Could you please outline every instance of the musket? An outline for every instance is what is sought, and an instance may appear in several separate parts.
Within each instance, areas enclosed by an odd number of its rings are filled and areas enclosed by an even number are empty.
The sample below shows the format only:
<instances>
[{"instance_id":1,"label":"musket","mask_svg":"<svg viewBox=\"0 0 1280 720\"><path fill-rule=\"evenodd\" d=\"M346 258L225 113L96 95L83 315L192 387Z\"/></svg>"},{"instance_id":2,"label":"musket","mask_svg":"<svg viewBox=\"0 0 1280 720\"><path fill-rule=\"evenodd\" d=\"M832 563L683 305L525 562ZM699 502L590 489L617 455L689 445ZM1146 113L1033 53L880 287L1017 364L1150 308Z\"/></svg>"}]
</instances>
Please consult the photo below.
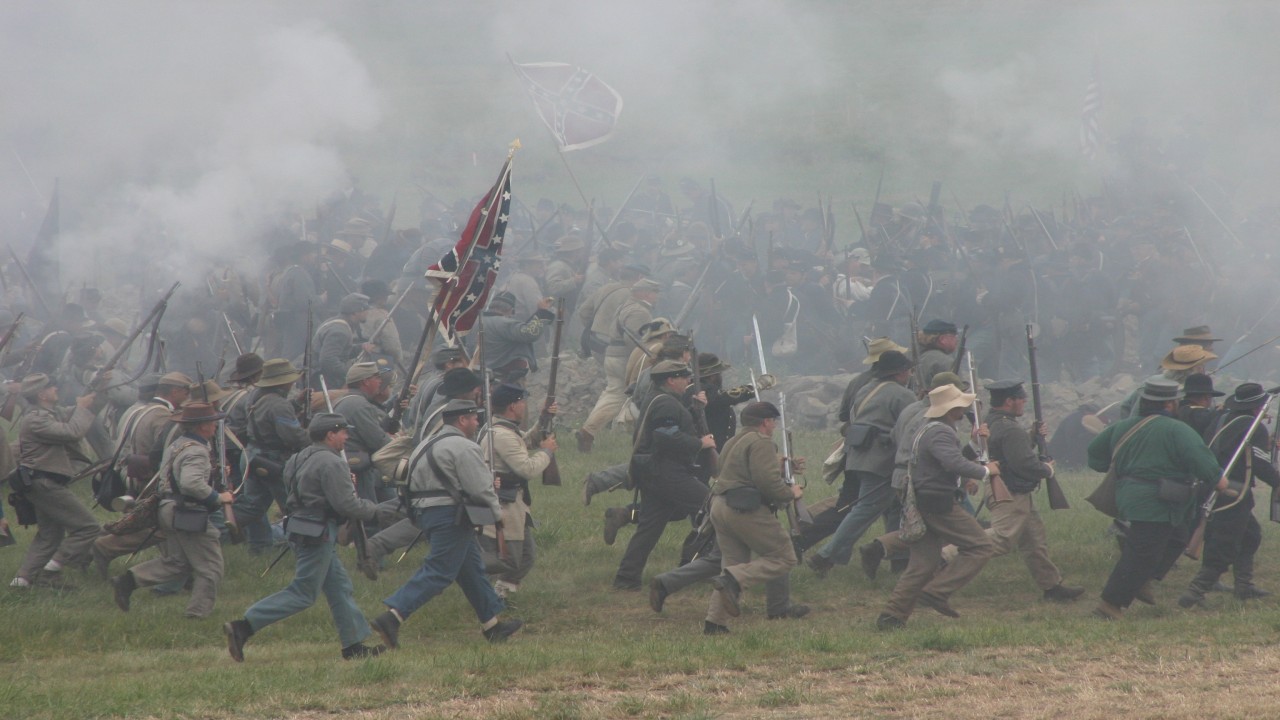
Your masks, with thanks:
<instances>
[{"instance_id":1,"label":"musket","mask_svg":"<svg viewBox=\"0 0 1280 720\"><path fill-rule=\"evenodd\" d=\"M619 323L619 328L621 328L625 336L652 362L656 363L657 359L654 353L645 346L641 338L636 335L634 331Z\"/></svg>"},{"instance_id":2,"label":"musket","mask_svg":"<svg viewBox=\"0 0 1280 720\"><path fill-rule=\"evenodd\" d=\"M1202 265L1212 273L1216 274L1216 270L1208 263L1202 255L1194 239L1186 226L1182 226L1182 230L1186 237L1196 256Z\"/></svg>"},{"instance_id":3,"label":"musket","mask_svg":"<svg viewBox=\"0 0 1280 720\"><path fill-rule=\"evenodd\" d=\"M779 391L779 427L782 436L783 446L782 474L784 482L789 486L797 485L792 454L794 448L790 431L787 427L785 410L786 404L786 393ZM812 515L801 499L796 498L786 504L786 512L791 535L794 539L802 534L803 525L812 525L813 521Z\"/></svg>"},{"instance_id":4,"label":"musket","mask_svg":"<svg viewBox=\"0 0 1280 720\"><path fill-rule=\"evenodd\" d=\"M853 210L860 230L863 246L868 246L868 241L866 227L857 208L856 204L853 204Z\"/></svg>"},{"instance_id":5,"label":"musket","mask_svg":"<svg viewBox=\"0 0 1280 720\"><path fill-rule=\"evenodd\" d=\"M621 214L647 177L647 173L642 173L638 179L617 209L604 229L606 233L613 229Z\"/></svg>"},{"instance_id":6,"label":"musket","mask_svg":"<svg viewBox=\"0 0 1280 720\"><path fill-rule=\"evenodd\" d=\"M347 522L351 527L351 535L355 548L358 561L363 562L368 560L367 537L363 521L353 518L348 518ZM321 388L324 395L327 410L330 414L334 413L333 404L329 394L326 381L322 374L320 378ZM344 447L339 453L345 466L350 469L350 464ZM352 476L353 486L357 483L353 472Z\"/></svg>"},{"instance_id":7,"label":"musket","mask_svg":"<svg viewBox=\"0 0 1280 720\"><path fill-rule=\"evenodd\" d=\"M303 378L304 382L302 394L303 403L301 420L304 427L309 426L313 390L312 383L313 343L314 330L313 325L313 316L311 302L308 300L307 310L306 339L303 360ZM326 402L328 402L328 396L326 391Z\"/></svg>"},{"instance_id":8,"label":"musket","mask_svg":"<svg viewBox=\"0 0 1280 720\"><path fill-rule=\"evenodd\" d=\"M682 307L673 321L673 325L677 328L681 327L696 304L701 290L704 284L709 271L715 259L709 257L699 277Z\"/></svg>"},{"instance_id":9,"label":"musket","mask_svg":"<svg viewBox=\"0 0 1280 720\"><path fill-rule=\"evenodd\" d=\"M412 384L416 379L415 373L427 346L437 330L437 313L434 307L428 311L428 316L414 354L410 362L407 366L411 375L405 378L403 385L391 410L389 418L389 432L398 432L400 425L400 419L404 412L405 406L412 389Z\"/></svg>"},{"instance_id":10,"label":"musket","mask_svg":"<svg viewBox=\"0 0 1280 720\"><path fill-rule=\"evenodd\" d=\"M1036 209L1030 205L1027 206L1033 215L1055 251L1059 250L1059 247Z\"/></svg>"},{"instance_id":11,"label":"musket","mask_svg":"<svg viewBox=\"0 0 1280 720\"><path fill-rule=\"evenodd\" d=\"M1245 244L1240 239L1231 229L1227 224L1214 210L1193 185L1188 184L1188 186L1196 197L1204 206L1212 216L1222 227L1227 233L1240 247L1244 248Z\"/></svg>"},{"instance_id":12,"label":"musket","mask_svg":"<svg viewBox=\"0 0 1280 720\"><path fill-rule=\"evenodd\" d=\"M918 397L923 397L927 392L927 381L923 376L923 370L919 362L919 331L916 307L913 305L909 319L910 338L911 342L910 346L911 358L913 366L912 375L915 381L915 390Z\"/></svg>"},{"instance_id":13,"label":"musket","mask_svg":"<svg viewBox=\"0 0 1280 720\"><path fill-rule=\"evenodd\" d=\"M226 430L225 417L217 422L217 436L216 445L219 458L218 473L219 479L214 485L217 492L225 492L230 490L228 479L229 475L226 450ZM223 502L224 519L233 545L244 541L243 535L236 520L232 502ZM201 363L197 361L196 366L198 383L203 402L209 403L209 396Z\"/></svg>"},{"instance_id":14,"label":"musket","mask_svg":"<svg viewBox=\"0 0 1280 720\"><path fill-rule=\"evenodd\" d=\"M1280 339L1280 334L1271 338L1240 355L1221 365L1213 370L1206 374L1212 375L1222 370L1249 355L1270 345Z\"/></svg>"},{"instance_id":15,"label":"musket","mask_svg":"<svg viewBox=\"0 0 1280 720\"><path fill-rule=\"evenodd\" d=\"M1045 427L1040 393L1041 387L1039 381L1034 328L1033 324L1026 324L1026 332L1034 422L1032 430L1032 436L1039 458L1044 463L1052 460L1047 450L1046 442L1043 432ZM1046 480L1046 489L1051 510L1070 509L1070 505L1060 484L1052 473Z\"/></svg>"},{"instance_id":16,"label":"musket","mask_svg":"<svg viewBox=\"0 0 1280 720\"><path fill-rule=\"evenodd\" d=\"M560 214L561 210L557 208L554 213L533 230L533 234L518 248L514 251L514 255L520 256L527 247L534 242L538 234Z\"/></svg>"},{"instance_id":17,"label":"musket","mask_svg":"<svg viewBox=\"0 0 1280 720\"><path fill-rule=\"evenodd\" d=\"M8 252L18 268L25 282L32 292L37 302L48 319L53 320L54 316L36 284L31 277L25 265L19 258L14 251L11 245L7 245Z\"/></svg>"},{"instance_id":18,"label":"musket","mask_svg":"<svg viewBox=\"0 0 1280 720\"><path fill-rule=\"evenodd\" d=\"M1203 548L1208 518L1214 511L1214 507L1219 494L1215 488L1208 496L1200 509L1201 518L1186 547L1183 554L1192 559L1199 559ZM1269 397L1263 407L1259 409L1253 421L1237 447L1222 474L1221 478L1226 481L1247 446L1251 445L1254 432L1267 414L1267 408L1280 390L1279 386L1266 391ZM1244 477L1246 485L1251 482L1252 477Z\"/></svg>"},{"instance_id":19,"label":"musket","mask_svg":"<svg viewBox=\"0 0 1280 720\"><path fill-rule=\"evenodd\" d=\"M539 444L547 438L554 436L555 415L548 410L556 403L556 389L560 360L560 355L564 318L564 297L558 298L546 395L543 407L539 417L533 439L535 444ZM541 476L544 485L558 486L563 484L555 455L552 453L550 463Z\"/></svg>"},{"instance_id":20,"label":"musket","mask_svg":"<svg viewBox=\"0 0 1280 720\"><path fill-rule=\"evenodd\" d=\"M722 231L721 220L719 213L719 205L714 178L710 178L710 224L714 239L723 239L724 236Z\"/></svg>"},{"instance_id":21,"label":"musket","mask_svg":"<svg viewBox=\"0 0 1280 720\"><path fill-rule=\"evenodd\" d=\"M7 347L11 344L22 321L25 315L25 312L19 312L13 322L0 340L0 366L3 366L3 358L7 353Z\"/></svg>"},{"instance_id":22,"label":"musket","mask_svg":"<svg viewBox=\"0 0 1280 720\"><path fill-rule=\"evenodd\" d=\"M244 354L242 347L238 340L230 320L226 312L222 312L221 314L232 342L236 349L238 356Z\"/></svg>"},{"instance_id":23,"label":"musket","mask_svg":"<svg viewBox=\"0 0 1280 720\"><path fill-rule=\"evenodd\" d=\"M133 343L148 326L153 326L153 337L162 316L167 307L168 302L181 283L175 282L160 300L153 307L149 314L134 329L116 351L114 355L100 368L86 389L86 393L92 393L101 390L106 376L117 366ZM145 371L147 362L143 362L141 370Z\"/></svg>"},{"instance_id":24,"label":"musket","mask_svg":"<svg viewBox=\"0 0 1280 720\"><path fill-rule=\"evenodd\" d=\"M706 418L704 405L695 400L690 403L696 432L700 437L711 433ZM700 369L699 354L696 346L691 345L690 352L691 357L690 368L692 372L692 393L695 395L703 391L700 376ZM715 476L718 471L718 450L714 446L700 451L700 456L705 455L708 461L708 467L711 475Z\"/></svg>"},{"instance_id":25,"label":"musket","mask_svg":"<svg viewBox=\"0 0 1280 720\"><path fill-rule=\"evenodd\" d=\"M409 292L418 281L415 277L404 290L398 299L387 312L387 314L367 339L366 342L373 343L378 339L385 328L391 322L394 313L400 306L408 296ZM362 349L360 356L357 360L358 363L369 354ZM398 364L399 360L397 357L396 361Z\"/></svg>"},{"instance_id":26,"label":"musket","mask_svg":"<svg viewBox=\"0 0 1280 720\"><path fill-rule=\"evenodd\" d=\"M982 406L979 398L973 359L971 353L967 353L969 373L970 392L974 393L975 397L973 408L974 418L972 425L972 437L977 449L978 459L979 464L987 465L990 461L987 440L981 435L980 428L982 421ZM992 503L998 503L1014 499L1000 475L991 475L989 479Z\"/></svg>"},{"instance_id":27,"label":"musket","mask_svg":"<svg viewBox=\"0 0 1280 720\"><path fill-rule=\"evenodd\" d=\"M737 223L734 224L733 230L735 235L741 235L741 229L748 221L750 217L750 212L754 203L754 198L752 198L741 215Z\"/></svg>"},{"instance_id":28,"label":"musket","mask_svg":"<svg viewBox=\"0 0 1280 720\"><path fill-rule=\"evenodd\" d=\"M390 206L387 217L381 242L384 246L388 242L392 232L397 209L397 195L393 195L393 200Z\"/></svg>"},{"instance_id":29,"label":"musket","mask_svg":"<svg viewBox=\"0 0 1280 720\"><path fill-rule=\"evenodd\" d=\"M488 446L486 462L490 472L496 481L500 481L495 470L496 463L495 452L494 422L492 414L492 403L490 374L484 363L483 357L484 349L484 316L482 312L476 321L477 335L476 350L472 360L472 365L477 369L481 376L483 406L485 421L485 428L488 435ZM509 558L502 524L500 516L495 523L495 536L499 558L505 559Z\"/></svg>"},{"instance_id":30,"label":"musket","mask_svg":"<svg viewBox=\"0 0 1280 720\"><path fill-rule=\"evenodd\" d=\"M962 360L966 353L967 335L969 325L965 324L961 331L955 352L955 356L953 360L951 371L954 374L959 375Z\"/></svg>"}]
</instances>

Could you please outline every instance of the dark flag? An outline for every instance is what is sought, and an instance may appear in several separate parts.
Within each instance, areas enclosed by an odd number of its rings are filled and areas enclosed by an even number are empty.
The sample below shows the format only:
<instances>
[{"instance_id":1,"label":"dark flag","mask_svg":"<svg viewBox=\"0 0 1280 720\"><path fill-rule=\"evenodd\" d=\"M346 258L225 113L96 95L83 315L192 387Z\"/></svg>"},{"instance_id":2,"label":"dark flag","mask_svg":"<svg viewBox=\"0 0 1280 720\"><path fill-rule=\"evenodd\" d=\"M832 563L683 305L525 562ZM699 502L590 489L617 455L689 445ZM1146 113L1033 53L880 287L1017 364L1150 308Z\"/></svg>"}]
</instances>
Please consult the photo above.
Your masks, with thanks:
<instances>
[{"instance_id":1,"label":"dark flag","mask_svg":"<svg viewBox=\"0 0 1280 720\"><path fill-rule=\"evenodd\" d=\"M551 131L562 151L581 149L603 142L610 136L616 124L623 105L621 97L614 89L583 69L565 63L549 62L519 64L511 62L524 83L539 116Z\"/></svg>"},{"instance_id":2,"label":"dark flag","mask_svg":"<svg viewBox=\"0 0 1280 720\"><path fill-rule=\"evenodd\" d=\"M44 218L36 237L28 252L26 264L34 292L39 296L54 298L62 295L57 242L60 231L60 182L56 179L54 190Z\"/></svg>"},{"instance_id":3,"label":"dark flag","mask_svg":"<svg viewBox=\"0 0 1280 720\"><path fill-rule=\"evenodd\" d=\"M474 208L456 246L438 262L427 269L426 277L442 281L433 306L438 320L450 339L471 329L484 306L498 274L511 201L511 157L519 146L518 141L513 146L495 184Z\"/></svg>"},{"instance_id":4,"label":"dark flag","mask_svg":"<svg viewBox=\"0 0 1280 720\"><path fill-rule=\"evenodd\" d=\"M1099 115L1102 104L1098 67L1098 60L1095 53L1092 65L1091 79L1086 89L1081 115L1080 140L1081 150L1085 157L1092 159L1097 155L1100 145Z\"/></svg>"}]
</instances>

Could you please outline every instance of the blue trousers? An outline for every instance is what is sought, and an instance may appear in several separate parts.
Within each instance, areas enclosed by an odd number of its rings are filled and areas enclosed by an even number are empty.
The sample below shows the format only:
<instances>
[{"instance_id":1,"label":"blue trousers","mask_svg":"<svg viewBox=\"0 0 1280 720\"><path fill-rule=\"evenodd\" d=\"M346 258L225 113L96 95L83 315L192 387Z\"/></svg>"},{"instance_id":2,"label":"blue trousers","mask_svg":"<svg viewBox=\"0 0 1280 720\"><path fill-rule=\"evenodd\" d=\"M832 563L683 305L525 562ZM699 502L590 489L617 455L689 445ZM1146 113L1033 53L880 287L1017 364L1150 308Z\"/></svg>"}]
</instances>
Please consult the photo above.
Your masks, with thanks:
<instances>
[{"instance_id":1,"label":"blue trousers","mask_svg":"<svg viewBox=\"0 0 1280 720\"><path fill-rule=\"evenodd\" d=\"M384 601L385 605L395 610L404 619L456 582L474 609L481 624L497 616L505 608L488 581L476 532L470 525L460 525L455 522L457 508L453 506L439 506L417 510L416 524L423 533L430 550L421 567L405 584Z\"/></svg>"},{"instance_id":2,"label":"blue trousers","mask_svg":"<svg viewBox=\"0 0 1280 720\"><path fill-rule=\"evenodd\" d=\"M859 494L856 502L840 523L831 538L818 552L822 557L838 564L847 564L850 560L854 546L868 528L890 508L895 498L890 479L866 472L857 472L860 482Z\"/></svg>"},{"instance_id":3,"label":"blue trousers","mask_svg":"<svg viewBox=\"0 0 1280 720\"><path fill-rule=\"evenodd\" d=\"M291 542L296 559L295 576L287 587L257 602L245 612L245 618L255 633L267 626L301 612L314 605L321 591L325 595L343 648L362 642L371 634L370 626L353 598L353 585L335 550L337 524L330 521L327 540L316 543Z\"/></svg>"}]
</instances>

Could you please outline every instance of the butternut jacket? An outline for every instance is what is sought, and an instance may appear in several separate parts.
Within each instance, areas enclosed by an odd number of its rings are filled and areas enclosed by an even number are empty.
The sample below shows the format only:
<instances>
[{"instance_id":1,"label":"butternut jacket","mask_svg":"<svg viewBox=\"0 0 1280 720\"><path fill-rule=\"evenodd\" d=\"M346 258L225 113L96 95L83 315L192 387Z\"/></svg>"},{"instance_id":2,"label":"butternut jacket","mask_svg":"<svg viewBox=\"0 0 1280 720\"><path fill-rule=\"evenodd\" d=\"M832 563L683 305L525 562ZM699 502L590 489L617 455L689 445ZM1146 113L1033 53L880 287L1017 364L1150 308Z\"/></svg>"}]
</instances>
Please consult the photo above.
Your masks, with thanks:
<instances>
[{"instance_id":1,"label":"butternut jacket","mask_svg":"<svg viewBox=\"0 0 1280 720\"><path fill-rule=\"evenodd\" d=\"M781 457L778 453L772 438L762 435L754 429L744 428L727 441L720 456L719 475L713 480L711 493L717 495L722 495L735 488L752 487L759 489L764 503L776 506L792 501L792 492L781 476Z\"/></svg>"}]
</instances>

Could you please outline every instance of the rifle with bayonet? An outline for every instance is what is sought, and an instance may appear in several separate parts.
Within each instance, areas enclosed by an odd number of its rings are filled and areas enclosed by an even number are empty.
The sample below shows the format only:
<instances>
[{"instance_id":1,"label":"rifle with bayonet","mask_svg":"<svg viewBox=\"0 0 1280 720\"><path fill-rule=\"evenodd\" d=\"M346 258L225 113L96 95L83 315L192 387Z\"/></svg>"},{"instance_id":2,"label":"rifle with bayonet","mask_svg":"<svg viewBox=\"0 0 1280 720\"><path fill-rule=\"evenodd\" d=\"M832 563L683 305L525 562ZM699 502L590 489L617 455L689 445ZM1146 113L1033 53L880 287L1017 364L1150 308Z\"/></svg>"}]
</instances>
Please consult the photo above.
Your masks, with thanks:
<instances>
[{"instance_id":1,"label":"rifle with bayonet","mask_svg":"<svg viewBox=\"0 0 1280 720\"><path fill-rule=\"evenodd\" d=\"M559 366L562 335L564 320L564 298L558 298L546 395L539 418L530 439L532 445L536 447L547 438L554 436L555 415L548 410L556 403L556 389ZM548 467L543 471L542 480L544 485L558 486L562 484L562 480L556 457L553 453Z\"/></svg>"},{"instance_id":2,"label":"rifle with bayonet","mask_svg":"<svg viewBox=\"0 0 1280 720\"><path fill-rule=\"evenodd\" d=\"M706 417L704 404L695 400L689 404L694 421L695 432L701 437L711 434ZM705 390L701 383L699 353L696 346L691 345L690 349L691 359L690 368L692 372L692 379L691 392L695 395ZM699 456L705 458L710 476L715 476L718 471L718 449L714 446L700 450Z\"/></svg>"},{"instance_id":3,"label":"rifle with bayonet","mask_svg":"<svg viewBox=\"0 0 1280 720\"><path fill-rule=\"evenodd\" d=\"M232 492L226 449L226 433L225 414L217 422L217 427L215 439L215 446L218 458L216 477L212 484L215 491L219 493ZM223 502L222 506L224 513L224 522L228 529L229 536L233 544L238 544L244 541L244 536L237 523L232 502ZM198 387L202 402L209 403L209 394L201 363L197 361L196 366Z\"/></svg>"},{"instance_id":4,"label":"rifle with bayonet","mask_svg":"<svg viewBox=\"0 0 1280 720\"><path fill-rule=\"evenodd\" d=\"M484 364L484 316L482 312L477 321L477 339L475 353L472 358L473 369L479 373L481 377L484 417L484 430L488 435L486 464L496 483L502 482L496 470L494 423L492 407L491 380L489 370ZM495 519L495 536L499 558L505 560L509 558L501 515Z\"/></svg>"},{"instance_id":5,"label":"rifle with bayonet","mask_svg":"<svg viewBox=\"0 0 1280 720\"><path fill-rule=\"evenodd\" d=\"M1246 448L1252 444L1253 436L1259 425L1267 415L1267 409L1280 391L1280 386L1266 391L1269 396L1263 406L1259 408L1248 430L1244 435L1225 468L1218 483L1218 487L1230 482L1229 477ZM1209 494L1200 508L1200 516L1199 521L1184 551L1185 555L1192 559L1200 559L1203 548L1208 519L1213 512L1220 491L1216 487ZM1246 469L1246 475L1243 480L1246 486L1253 480L1251 467Z\"/></svg>"},{"instance_id":6,"label":"rifle with bayonet","mask_svg":"<svg viewBox=\"0 0 1280 720\"><path fill-rule=\"evenodd\" d=\"M700 292L704 284L709 271L714 263L714 258L708 258L699 276L688 297L673 321L673 326L680 329L698 301Z\"/></svg>"},{"instance_id":7,"label":"rifle with bayonet","mask_svg":"<svg viewBox=\"0 0 1280 720\"><path fill-rule=\"evenodd\" d=\"M974 367L974 363L971 353L967 353L970 390L975 396L973 407L974 416L971 424L972 428L971 437L976 448L978 457L977 462L985 466L990 462L987 440L981 433L982 415L982 404L979 395ZM989 479L992 503L996 503L1013 500L1013 497L1000 475L991 475Z\"/></svg>"},{"instance_id":8,"label":"rifle with bayonet","mask_svg":"<svg viewBox=\"0 0 1280 720\"><path fill-rule=\"evenodd\" d=\"M1032 435L1040 461L1049 463L1052 459L1048 452L1044 432L1045 428L1042 408L1034 332L1034 325L1026 324L1026 330L1034 420ZM1070 505L1060 484L1052 473L1046 480L1046 489L1051 510L1070 509Z\"/></svg>"},{"instance_id":9,"label":"rifle with bayonet","mask_svg":"<svg viewBox=\"0 0 1280 720\"><path fill-rule=\"evenodd\" d=\"M779 391L779 427L783 442L783 465L782 470L784 481L791 486L796 485L792 455L793 448L791 434L787 427L785 411L786 397L784 392ZM801 534L804 525L811 525L813 521L812 515L799 498L787 504L786 510L791 536L795 538ZM757 359L761 368L761 377L768 374L767 365L762 343L759 336L758 319L753 315L753 329L756 335ZM756 376L752 370L750 377L756 401L761 400Z\"/></svg>"}]
</instances>

